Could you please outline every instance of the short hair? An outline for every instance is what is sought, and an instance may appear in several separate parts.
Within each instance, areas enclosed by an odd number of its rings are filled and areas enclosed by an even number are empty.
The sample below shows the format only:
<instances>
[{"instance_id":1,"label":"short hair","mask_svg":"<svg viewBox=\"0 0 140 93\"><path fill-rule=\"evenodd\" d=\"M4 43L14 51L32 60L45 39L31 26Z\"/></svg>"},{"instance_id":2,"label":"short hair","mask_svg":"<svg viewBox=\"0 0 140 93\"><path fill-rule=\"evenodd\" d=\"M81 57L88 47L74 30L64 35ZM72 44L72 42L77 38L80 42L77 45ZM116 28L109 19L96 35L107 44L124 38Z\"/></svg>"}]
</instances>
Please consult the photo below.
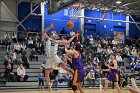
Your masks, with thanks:
<instances>
[{"instance_id":1,"label":"short hair","mask_svg":"<svg viewBox=\"0 0 140 93\"><path fill-rule=\"evenodd\" d=\"M50 35L57 34L56 31L52 31L50 34Z\"/></svg>"},{"instance_id":2,"label":"short hair","mask_svg":"<svg viewBox=\"0 0 140 93\"><path fill-rule=\"evenodd\" d=\"M110 56L112 55L115 56L115 54L113 53L111 53Z\"/></svg>"},{"instance_id":3,"label":"short hair","mask_svg":"<svg viewBox=\"0 0 140 93\"><path fill-rule=\"evenodd\" d=\"M77 43L76 45L75 43L75 50L80 51L81 51L81 44Z\"/></svg>"}]
</instances>

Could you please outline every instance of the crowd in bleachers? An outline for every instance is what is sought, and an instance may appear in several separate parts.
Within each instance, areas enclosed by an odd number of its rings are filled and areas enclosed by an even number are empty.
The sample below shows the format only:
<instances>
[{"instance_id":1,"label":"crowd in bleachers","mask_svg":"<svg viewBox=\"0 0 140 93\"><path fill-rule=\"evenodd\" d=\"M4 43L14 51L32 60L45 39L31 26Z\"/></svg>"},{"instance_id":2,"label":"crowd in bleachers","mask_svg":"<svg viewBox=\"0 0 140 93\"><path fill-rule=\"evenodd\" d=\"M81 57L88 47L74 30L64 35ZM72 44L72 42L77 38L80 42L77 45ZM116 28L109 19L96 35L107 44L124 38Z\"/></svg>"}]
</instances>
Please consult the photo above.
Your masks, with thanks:
<instances>
[{"instance_id":1,"label":"crowd in bleachers","mask_svg":"<svg viewBox=\"0 0 140 93\"><path fill-rule=\"evenodd\" d=\"M21 37L17 39L13 38L11 40L7 41L11 43L6 43L5 40L1 40L0 46L2 50L4 50L8 51L5 55L4 60L5 70L4 74L4 78L6 78L6 81L25 81L29 78L28 77L26 74L26 69L30 68L29 59L31 62L34 58L37 62L38 60L38 56L36 55L40 54L44 54L44 44L40 42L40 40L37 35L39 34L33 35L27 38L21 38ZM14 65L19 65L19 67L15 68L18 70L14 71ZM30 53L26 53L29 51L26 49L31 49ZM7 47L8 45L8 49ZM36 39L33 39L34 38Z\"/></svg>"},{"instance_id":2,"label":"crowd in bleachers","mask_svg":"<svg viewBox=\"0 0 140 93\"><path fill-rule=\"evenodd\" d=\"M95 79L99 77L101 77L99 78L105 77L105 73L104 69L109 69L104 64L109 62L109 54L114 53L116 54L116 59L118 62L119 66L125 66L125 70L127 68L129 68L133 71L131 72L140 71L140 38L134 39L127 39L126 42L122 42L121 40L113 39L113 40L108 38L108 37L103 38L101 37L94 37L91 35L89 36L85 36L83 40L80 41L79 37L74 40L70 45L70 49L72 49L75 43L81 43L82 47L81 53L82 57L83 64L84 64L87 75L86 79L89 83L91 87L94 84L95 84ZM45 52L44 47L44 42L41 42L41 40L37 33L32 36L30 36L26 37L22 36L23 38L18 39L18 41L13 38L13 40L9 43L3 43L2 39L0 45L1 48L5 48L5 46L7 51L7 45L8 47L8 51L9 51L5 56L5 62L4 60L5 70L4 76L7 80L8 81L25 81L29 78L28 77L26 74L26 68L30 68L29 59L31 62L34 58L37 62L38 60L38 55L44 55ZM67 66L71 67L71 65L68 59L67 60L67 56L65 53L63 46L60 46L58 52L60 56ZM63 35L65 36L60 36L61 39L68 39L72 36L70 35ZM13 65L15 65L15 64L19 65L19 66L15 72L13 70ZM126 63L123 59L127 58L132 61L129 62L131 63ZM41 78L42 74L40 74L39 80L45 80L43 79L45 78ZM28 54L28 49L31 49L31 51L29 55ZM40 85L42 81L40 81L39 83ZM125 64L130 64L128 65Z\"/></svg>"},{"instance_id":3,"label":"crowd in bleachers","mask_svg":"<svg viewBox=\"0 0 140 93\"><path fill-rule=\"evenodd\" d=\"M120 74L126 70L131 68L132 72L135 72L140 71L140 38L137 38L137 40L132 40L132 39L126 42L122 42L121 40L114 39L112 40L108 38L101 38L103 37L94 38L91 34L91 36L84 37L84 41L82 42L78 41L74 42L71 43L70 47L72 50L74 43L81 43L82 47L81 53L82 55L83 64L84 64L87 75L86 79L89 83L91 85L93 85L95 83L95 79L98 78L103 78L105 77L107 72L106 71L105 69L109 69L104 65L110 62L109 55L112 53L114 53L116 57L116 59L120 68L120 70L119 68ZM65 59L63 59L65 63L67 62L66 59L66 57L63 58ZM126 59L129 59L129 61L124 60ZM90 83L92 83L93 81L93 84ZM69 65L69 62L68 63Z\"/></svg>"}]
</instances>

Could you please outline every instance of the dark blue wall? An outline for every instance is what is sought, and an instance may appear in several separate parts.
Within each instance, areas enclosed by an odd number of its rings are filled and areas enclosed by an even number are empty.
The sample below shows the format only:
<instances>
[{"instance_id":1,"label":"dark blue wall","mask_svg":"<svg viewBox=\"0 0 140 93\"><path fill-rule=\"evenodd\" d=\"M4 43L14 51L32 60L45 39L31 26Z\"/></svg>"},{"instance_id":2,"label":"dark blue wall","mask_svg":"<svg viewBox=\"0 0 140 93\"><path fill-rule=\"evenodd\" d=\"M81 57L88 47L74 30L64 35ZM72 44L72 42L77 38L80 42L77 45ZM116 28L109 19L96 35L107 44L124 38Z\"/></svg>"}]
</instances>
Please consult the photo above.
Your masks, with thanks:
<instances>
[{"instance_id":1,"label":"dark blue wall","mask_svg":"<svg viewBox=\"0 0 140 93\"><path fill-rule=\"evenodd\" d=\"M113 31L121 31L125 33L126 29L126 23L106 21L102 21L100 22L97 20L91 20L91 22L88 21L91 19L85 19L85 24L88 23L93 24L91 25L85 25L85 28L91 28L92 29L87 29L90 31L88 31L85 29L85 32L84 34L87 35L93 34L93 32L99 33L102 36L104 36L107 31L109 33L112 38L114 33ZM44 26L45 28L49 26L51 23L55 23L56 25L55 29L59 34L63 26L66 30L68 34L72 29L68 29L66 25L69 20L69 16L64 16L64 10L62 10L59 12L52 15L48 15L46 6L45 4L44 11ZM41 30L41 17L37 16L34 16L30 15L23 23L23 25L26 27L24 28L36 29L39 33ZM22 2L18 7L18 18L21 22L30 12L30 3L24 2ZM126 20L126 16L123 14L114 14L111 12L110 12L106 15L106 19L119 20ZM102 12L98 11L93 11L85 10L85 16L88 17L98 18L102 18L103 14ZM136 26L135 24L130 24L130 30L129 34L131 38L132 37L136 35L139 36L140 36L140 32ZM80 31L80 24L79 20L75 21L74 20L74 25L75 25L73 30L75 31L78 30ZM40 7L34 12L40 14ZM23 31L23 29L20 25L18 28L19 31ZM138 22L140 22L140 18L133 17ZM104 25L106 25L106 28L104 28ZM118 24L121 23L121 25ZM35 6L34 7L35 9Z\"/></svg>"},{"instance_id":2,"label":"dark blue wall","mask_svg":"<svg viewBox=\"0 0 140 93\"><path fill-rule=\"evenodd\" d=\"M44 26L45 28L49 26L51 23L55 23L55 30L58 32L56 33L60 33L63 27L66 29L67 33L69 33L72 29L68 29L66 25L67 25L67 22L70 21L69 16L64 16L64 10L61 10L61 11L51 15L48 15L46 6L45 4L44 11ZM75 31L78 30L79 32L80 29L79 28L80 24L78 20L76 21L72 21L74 22L74 26L73 30ZM48 34L50 32L49 30Z\"/></svg>"},{"instance_id":3,"label":"dark blue wall","mask_svg":"<svg viewBox=\"0 0 140 93\"><path fill-rule=\"evenodd\" d=\"M126 23L117 22L105 21L101 21L99 22L98 20L94 20L86 19L85 17L85 23L91 23L96 25L96 26L92 27L97 29L93 31L96 31L96 35L98 33L101 35L99 36L104 36L107 31L109 33L112 38L114 34L113 30L114 31L120 31L126 33L125 30L126 32ZM123 14L114 14L111 12L107 13L107 14L105 18L105 19L120 20L126 20L126 16ZM85 16L88 17L98 18L102 18L103 14L102 12L98 11L93 11L85 10ZM93 34L93 32L91 31L85 31L84 35L85 34L86 35ZM106 28L103 26L106 25ZM121 25L118 24L121 23ZM91 22L88 21L90 20Z\"/></svg>"},{"instance_id":4,"label":"dark blue wall","mask_svg":"<svg viewBox=\"0 0 140 93\"><path fill-rule=\"evenodd\" d=\"M129 27L129 35L130 37L134 37L135 36L140 37L140 32L136 25L134 24L130 24ZM136 22L140 22L140 17L138 18L134 16L132 16ZM130 21L133 21L131 19L130 17ZM139 24L139 26L140 26L140 25Z\"/></svg>"},{"instance_id":5,"label":"dark blue wall","mask_svg":"<svg viewBox=\"0 0 140 93\"><path fill-rule=\"evenodd\" d=\"M30 15L22 24L26 27L24 28L28 28L29 27L32 31L32 29L36 29L38 33L39 32L41 31L41 17L40 16L36 16ZM19 4L18 7L18 18L21 22L30 12L30 3L24 2L23 2ZM36 11L33 12L39 14L41 13L40 7L39 6L36 10ZM18 31L24 31L22 27L20 25L18 28ZM36 6L35 4L33 7L33 10Z\"/></svg>"}]
</instances>

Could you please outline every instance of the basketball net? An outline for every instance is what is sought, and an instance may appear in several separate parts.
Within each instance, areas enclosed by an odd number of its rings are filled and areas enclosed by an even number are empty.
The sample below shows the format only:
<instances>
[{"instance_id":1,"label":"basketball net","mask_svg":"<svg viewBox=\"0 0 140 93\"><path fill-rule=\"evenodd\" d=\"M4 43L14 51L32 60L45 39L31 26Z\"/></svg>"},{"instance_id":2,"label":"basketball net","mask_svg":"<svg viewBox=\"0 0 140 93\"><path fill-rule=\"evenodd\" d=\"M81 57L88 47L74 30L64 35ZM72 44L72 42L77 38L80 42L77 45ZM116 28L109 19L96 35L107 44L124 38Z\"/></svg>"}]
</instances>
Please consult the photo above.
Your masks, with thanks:
<instances>
[{"instance_id":1,"label":"basketball net","mask_svg":"<svg viewBox=\"0 0 140 93\"><path fill-rule=\"evenodd\" d=\"M78 20L78 16L80 16L81 9L80 8L80 4L78 5L73 5L64 10L64 14L65 16L69 16L69 17L71 21L75 21Z\"/></svg>"}]
</instances>

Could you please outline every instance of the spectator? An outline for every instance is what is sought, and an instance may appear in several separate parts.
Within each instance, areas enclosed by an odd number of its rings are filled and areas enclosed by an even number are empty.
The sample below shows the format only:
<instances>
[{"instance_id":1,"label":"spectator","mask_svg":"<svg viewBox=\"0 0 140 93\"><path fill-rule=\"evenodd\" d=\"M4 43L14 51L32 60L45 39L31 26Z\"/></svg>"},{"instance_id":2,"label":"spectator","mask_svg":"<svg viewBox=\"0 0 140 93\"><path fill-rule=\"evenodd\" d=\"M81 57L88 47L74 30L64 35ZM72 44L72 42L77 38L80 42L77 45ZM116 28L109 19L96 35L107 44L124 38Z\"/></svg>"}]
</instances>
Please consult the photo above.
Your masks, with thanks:
<instances>
[{"instance_id":1,"label":"spectator","mask_svg":"<svg viewBox=\"0 0 140 93\"><path fill-rule=\"evenodd\" d=\"M4 78L6 78L7 81L10 82L12 81L13 83L14 79L14 75L12 67L11 69L11 64L8 64L6 68L5 67Z\"/></svg>"},{"instance_id":2,"label":"spectator","mask_svg":"<svg viewBox=\"0 0 140 93\"><path fill-rule=\"evenodd\" d=\"M16 63L16 52L15 51L11 51L10 56L12 59L13 63Z\"/></svg>"},{"instance_id":3,"label":"spectator","mask_svg":"<svg viewBox=\"0 0 140 93\"><path fill-rule=\"evenodd\" d=\"M22 55L21 60L22 58L22 62L25 67L29 68L29 63L28 58L24 55L26 54Z\"/></svg>"},{"instance_id":4,"label":"spectator","mask_svg":"<svg viewBox=\"0 0 140 93\"><path fill-rule=\"evenodd\" d=\"M108 56L109 54L113 53L111 46L108 46L107 51Z\"/></svg>"},{"instance_id":5,"label":"spectator","mask_svg":"<svg viewBox=\"0 0 140 93\"><path fill-rule=\"evenodd\" d=\"M4 64L6 68L8 64L12 64L10 63L12 62L10 58L10 54L8 53L6 53L5 58Z\"/></svg>"},{"instance_id":6,"label":"spectator","mask_svg":"<svg viewBox=\"0 0 140 93\"><path fill-rule=\"evenodd\" d=\"M124 48L124 49L126 52L127 55L130 50L129 46L127 44Z\"/></svg>"},{"instance_id":7,"label":"spectator","mask_svg":"<svg viewBox=\"0 0 140 93\"><path fill-rule=\"evenodd\" d=\"M97 52L97 48L98 44L94 39L93 42L93 52L96 53Z\"/></svg>"},{"instance_id":8,"label":"spectator","mask_svg":"<svg viewBox=\"0 0 140 93\"><path fill-rule=\"evenodd\" d=\"M75 32L72 30L70 33L70 35L71 37L75 35Z\"/></svg>"},{"instance_id":9,"label":"spectator","mask_svg":"<svg viewBox=\"0 0 140 93\"><path fill-rule=\"evenodd\" d=\"M21 46L21 49L25 50L26 48L26 44L24 42Z\"/></svg>"},{"instance_id":10,"label":"spectator","mask_svg":"<svg viewBox=\"0 0 140 93\"><path fill-rule=\"evenodd\" d=\"M133 62L131 62L130 65L131 73L135 72L134 71L134 67L137 65Z\"/></svg>"},{"instance_id":11,"label":"spectator","mask_svg":"<svg viewBox=\"0 0 140 93\"><path fill-rule=\"evenodd\" d=\"M119 52L116 56L116 59L119 64L120 62L120 65L124 65L122 63L123 61L121 56Z\"/></svg>"},{"instance_id":12,"label":"spectator","mask_svg":"<svg viewBox=\"0 0 140 93\"><path fill-rule=\"evenodd\" d=\"M63 35L67 34L67 33L64 27L63 27L61 31L62 36Z\"/></svg>"},{"instance_id":13,"label":"spectator","mask_svg":"<svg viewBox=\"0 0 140 93\"><path fill-rule=\"evenodd\" d=\"M25 42L24 42L26 46L27 49L28 44L28 40L29 39L25 38Z\"/></svg>"},{"instance_id":14,"label":"spectator","mask_svg":"<svg viewBox=\"0 0 140 93\"><path fill-rule=\"evenodd\" d=\"M93 42L94 42L92 35L91 34L89 38L90 42L90 45L93 46Z\"/></svg>"},{"instance_id":15,"label":"spectator","mask_svg":"<svg viewBox=\"0 0 140 93\"><path fill-rule=\"evenodd\" d=\"M18 68L17 69L17 80L20 81L24 81L25 82L28 78L27 74L26 76L26 71L24 67L23 68L23 64L20 64Z\"/></svg>"},{"instance_id":16,"label":"spectator","mask_svg":"<svg viewBox=\"0 0 140 93\"><path fill-rule=\"evenodd\" d=\"M96 79L97 77L100 78L103 76L103 72L101 68L98 66L96 66L95 69L95 73Z\"/></svg>"},{"instance_id":17,"label":"spectator","mask_svg":"<svg viewBox=\"0 0 140 93\"><path fill-rule=\"evenodd\" d=\"M33 41L31 37L29 37L28 43L28 47L31 48L33 47Z\"/></svg>"},{"instance_id":18,"label":"spectator","mask_svg":"<svg viewBox=\"0 0 140 93\"><path fill-rule=\"evenodd\" d=\"M41 45L41 53L44 54L45 54L44 46L44 42L42 42Z\"/></svg>"},{"instance_id":19,"label":"spectator","mask_svg":"<svg viewBox=\"0 0 140 93\"><path fill-rule=\"evenodd\" d=\"M99 54L102 52L102 48L101 44L98 44L97 51L98 55Z\"/></svg>"},{"instance_id":20,"label":"spectator","mask_svg":"<svg viewBox=\"0 0 140 93\"><path fill-rule=\"evenodd\" d=\"M17 36L13 31L12 38L12 40L15 44Z\"/></svg>"},{"instance_id":21,"label":"spectator","mask_svg":"<svg viewBox=\"0 0 140 93\"><path fill-rule=\"evenodd\" d=\"M88 72L86 79L87 77L86 81L87 80L89 84L89 88L92 88L90 87L95 86L95 72L92 70L90 70L89 74Z\"/></svg>"},{"instance_id":22,"label":"spectator","mask_svg":"<svg viewBox=\"0 0 140 93\"><path fill-rule=\"evenodd\" d=\"M87 36L84 41L84 43L87 47L90 46L90 41L89 36Z\"/></svg>"},{"instance_id":23,"label":"spectator","mask_svg":"<svg viewBox=\"0 0 140 93\"><path fill-rule=\"evenodd\" d=\"M43 88L44 86L44 77L42 73L40 73L38 77L39 88Z\"/></svg>"},{"instance_id":24,"label":"spectator","mask_svg":"<svg viewBox=\"0 0 140 93\"><path fill-rule=\"evenodd\" d=\"M85 51L83 51L81 57L82 55L82 60L84 64L88 63L86 61L86 55Z\"/></svg>"},{"instance_id":25,"label":"spectator","mask_svg":"<svg viewBox=\"0 0 140 93\"><path fill-rule=\"evenodd\" d=\"M112 39L112 44L115 45L119 44L118 43L116 39L114 39L113 41Z\"/></svg>"},{"instance_id":26,"label":"spectator","mask_svg":"<svg viewBox=\"0 0 140 93\"><path fill-rule=\"evenodd\" d=\"M38 54L42 54L41 51L41 44L38 42L36 42L36 44L35 48Z\"/></svg>"},{"instance_id":27,"label":"spectator","mask_svg":"<svg viewBox=\"0 0 140 93\"><path fill-rule=\"evenodd\" d=\"M43 62L40 67L40 69L41 69L44 76L45 76L45 62Z\"/></svg>"},{"instance_id":28,"label":"spectator","mask_svg":"<svg viewBox=\"0 0 140 93\"><path fill-rule=\"evenodd\" d=\"M105 48L103 48L102 52L100 54L100 59L107 59L107 52Z\"/></svg>"},{"instance_id":29,"label":"spectator","mask_svg":"<svg viewBox=\"0 0 140 93\"><path fill-rule=\"evenodd\" d=\"M14 51L16 52L20 52L21 48L21 46L19 42L17 42L14 46Z\"/></svg>"},{"instance_id":30,"label":"spectator","mask_svg":"<svg viewBox=\"0 0 140 93\"><path fill-rule=\"evenodd\" d=\"M62 60L66 65L67 63L67 55L65 54L63 54L62 59Z\"/></svg>"},{"instance_id":31,"label":"spectator","mask_svg":"<svg viewBox=\"0 0 140 93\"><path fill-rule=\"evenodd\" d=\"M16 64L20 65L19 64L22 62L21 55L22 57L21 53L17 52L16 59Z\"/></svg>"},{"instance_id":32,"label":"spectator","mask_svg":"<svg viewBox=\"0 0 140 93\"><path fill-rule=\"evenodd\" d=\"M32 50L30 55L30 59L32 62L32 58L35 58L37 62L38 60L38 58L37 53L35 49L36 48L32 48Z\"/></svg>"},{"instance_id":33,"label":"spectator","mask_svg":"<svg viewBox=\"0 0 140 93\"><path fill-rule=\"evenodd\" d=\"M74 40L76 43L76 41L80 41L80 33L78 30L74 33L76 34L79 34Z\"/></svg>"},{"instance_id":34,"label":"spectator","mask_svg":"<svg viewBox=\"0 0 140 93\"><path fill-rule=\"evenodd\" d=\"M93 64L96 66L100 65L99 64L99 60L98 55L96 55L93 60Z\"/></svg>"},{"instance_id":35,"label":"spectator","mask_svg":"<svg viewBox=\"0 0 140 93\"><path fill-rule=\"evenodd\" d=\"M138 56L137 55L137 48L136 50L134 46L131 52L131 55L134 57Z\"/></svg>"}]
</instances>

